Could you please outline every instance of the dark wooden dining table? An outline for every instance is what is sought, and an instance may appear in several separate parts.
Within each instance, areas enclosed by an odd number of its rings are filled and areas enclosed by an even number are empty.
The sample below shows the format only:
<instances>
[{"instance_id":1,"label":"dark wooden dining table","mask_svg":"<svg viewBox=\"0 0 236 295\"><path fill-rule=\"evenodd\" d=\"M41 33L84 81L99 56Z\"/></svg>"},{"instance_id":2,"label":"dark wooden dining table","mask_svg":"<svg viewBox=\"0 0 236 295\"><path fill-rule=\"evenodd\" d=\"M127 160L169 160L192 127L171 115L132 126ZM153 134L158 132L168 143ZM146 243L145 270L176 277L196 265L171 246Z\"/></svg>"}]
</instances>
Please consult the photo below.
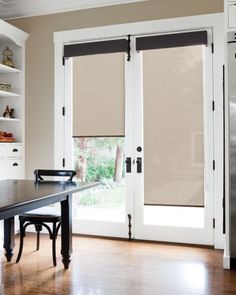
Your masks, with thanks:
<instances>
[{"instance_id":1,"label":"dark wooden dining table","mask_svg":"<svg viewBox=\"0 0 236 295\"><path fill-rule=\"evenodd\" d=\"M50 181L36 182L32 180L0 180L0 220L4 220L4 242L5 254L7 261L11 261L13 254L13 250L15 243L15 234L14 217L25 212L59 202L61 206L61 250L62 260L65 269L69 269L69 264L71 260L72 248L72 194L84 190L97 186L99 183L93 183Z\"/></svg>"}]
</instances>

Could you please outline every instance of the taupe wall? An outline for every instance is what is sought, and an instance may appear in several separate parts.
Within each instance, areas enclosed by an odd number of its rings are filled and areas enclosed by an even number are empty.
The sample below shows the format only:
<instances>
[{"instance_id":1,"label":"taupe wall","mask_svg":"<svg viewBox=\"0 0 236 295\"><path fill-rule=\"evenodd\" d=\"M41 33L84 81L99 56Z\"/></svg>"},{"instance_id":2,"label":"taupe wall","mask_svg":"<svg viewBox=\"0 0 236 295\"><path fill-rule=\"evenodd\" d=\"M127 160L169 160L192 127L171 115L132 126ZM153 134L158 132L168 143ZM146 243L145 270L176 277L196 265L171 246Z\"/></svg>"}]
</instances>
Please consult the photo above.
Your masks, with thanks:
<instances>
[{"instance_id":1,"label":"taupe wall","mask_svg":"<svg viewBox=\"0 0 236 295\"><path fill-rule=\"evenodd\" d=\"M32 173L35 168L48 168L53 166L53 131L54 89L54 59L53 32L65 30L132 22L158 19L203 14L223 12L223 0L154 0L130 4L78 11L43 16L9 20L10 23L30 34L26 48L26 151L27 155L26 160L26 173L27 177L32 177Z\"/></svg>"}]
</instances>

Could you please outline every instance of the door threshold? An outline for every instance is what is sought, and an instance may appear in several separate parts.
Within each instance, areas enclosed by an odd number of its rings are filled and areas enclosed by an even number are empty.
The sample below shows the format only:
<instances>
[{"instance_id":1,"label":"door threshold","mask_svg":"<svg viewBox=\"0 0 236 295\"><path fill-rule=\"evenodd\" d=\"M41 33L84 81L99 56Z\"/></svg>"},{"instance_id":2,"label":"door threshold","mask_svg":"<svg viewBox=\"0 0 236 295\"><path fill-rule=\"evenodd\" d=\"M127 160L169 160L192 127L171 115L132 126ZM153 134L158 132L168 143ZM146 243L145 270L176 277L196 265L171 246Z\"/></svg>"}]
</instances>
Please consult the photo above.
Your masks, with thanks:
<instances>
[{"instance_id":1,"label":"door threshold","mask_svg":"<svg viewBox=\"0 0 236 295\"><path fill-rule=\"evenodd\" d=\"M73 236L83 237L87 238L100 239L113 240L122 241L126 241L138 243L160 244L166 245L181 246L186 247L203 248L210 249L214 249L214 246L210 245L197 244L187 243L183 243L169 242L149 240L139 239L131 239L131 240L127 237L128 238L113 237L107 236L93 235L89 235L83 234L73 233Z\"/></svg>"}]
</instances>

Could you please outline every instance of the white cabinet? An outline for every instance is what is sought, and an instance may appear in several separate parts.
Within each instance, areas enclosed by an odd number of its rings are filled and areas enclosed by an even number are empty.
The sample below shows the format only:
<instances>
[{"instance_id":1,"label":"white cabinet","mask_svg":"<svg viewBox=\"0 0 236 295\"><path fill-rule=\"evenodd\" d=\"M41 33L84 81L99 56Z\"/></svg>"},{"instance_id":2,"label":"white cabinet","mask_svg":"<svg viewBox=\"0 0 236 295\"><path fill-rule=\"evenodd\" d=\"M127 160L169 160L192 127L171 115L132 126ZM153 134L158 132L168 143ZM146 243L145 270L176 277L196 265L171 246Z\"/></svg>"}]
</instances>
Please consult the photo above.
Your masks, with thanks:
<instances>
[{"instance_id":1,"label":"white cabinet","mask_svg":"<svg viewBox=\"0 0 236 295\"><path fill-rule=\"evenodd\" d=\"M24 144L14 143L2 143L0 146L0 179L23 179L24 177L24 171L25 169L24 164L23 145Z\"/></svg>"},{"instance_id":2,"label":"white cabinet","mask_svg":"<svg viewBox=\"0 0 236 295\"><path fill-rule=\"evenodd\" d=\"M1 88L0 86L0 132L4 132L8 134L12 134L14 139L11 139L15 142L10 142L9 138L0 136L0 179L21 178L25 178L25 42L28 37L28 34L1 20L0 21L0 84L6 84L11 85L9 89ZM3 51L8 47L13 54L13 67L3 64ZM13 116L3 116L7 106L11 109L14 109Z\"/></svg>"}]
</instances>

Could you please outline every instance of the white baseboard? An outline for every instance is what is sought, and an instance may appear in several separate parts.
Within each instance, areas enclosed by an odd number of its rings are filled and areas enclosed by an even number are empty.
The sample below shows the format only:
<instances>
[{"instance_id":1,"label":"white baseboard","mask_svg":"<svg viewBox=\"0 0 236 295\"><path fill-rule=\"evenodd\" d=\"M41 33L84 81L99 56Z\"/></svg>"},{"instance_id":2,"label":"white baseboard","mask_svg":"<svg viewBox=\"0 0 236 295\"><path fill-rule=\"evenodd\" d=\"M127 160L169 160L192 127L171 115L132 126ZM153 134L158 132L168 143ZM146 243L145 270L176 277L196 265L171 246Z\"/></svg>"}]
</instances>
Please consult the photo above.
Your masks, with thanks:
<instances>
[{"instance_id":1,"label":"white baseboard","mask_svg":"<svg viewBox=\"0 0 236 295\"><path fill-rule=\"evenodd\" d=\"M224 249L223 262L223 268L226 269L230 269L230 257L227 253L226 255L226 251Z\"/></svg>"}]
</instances>

